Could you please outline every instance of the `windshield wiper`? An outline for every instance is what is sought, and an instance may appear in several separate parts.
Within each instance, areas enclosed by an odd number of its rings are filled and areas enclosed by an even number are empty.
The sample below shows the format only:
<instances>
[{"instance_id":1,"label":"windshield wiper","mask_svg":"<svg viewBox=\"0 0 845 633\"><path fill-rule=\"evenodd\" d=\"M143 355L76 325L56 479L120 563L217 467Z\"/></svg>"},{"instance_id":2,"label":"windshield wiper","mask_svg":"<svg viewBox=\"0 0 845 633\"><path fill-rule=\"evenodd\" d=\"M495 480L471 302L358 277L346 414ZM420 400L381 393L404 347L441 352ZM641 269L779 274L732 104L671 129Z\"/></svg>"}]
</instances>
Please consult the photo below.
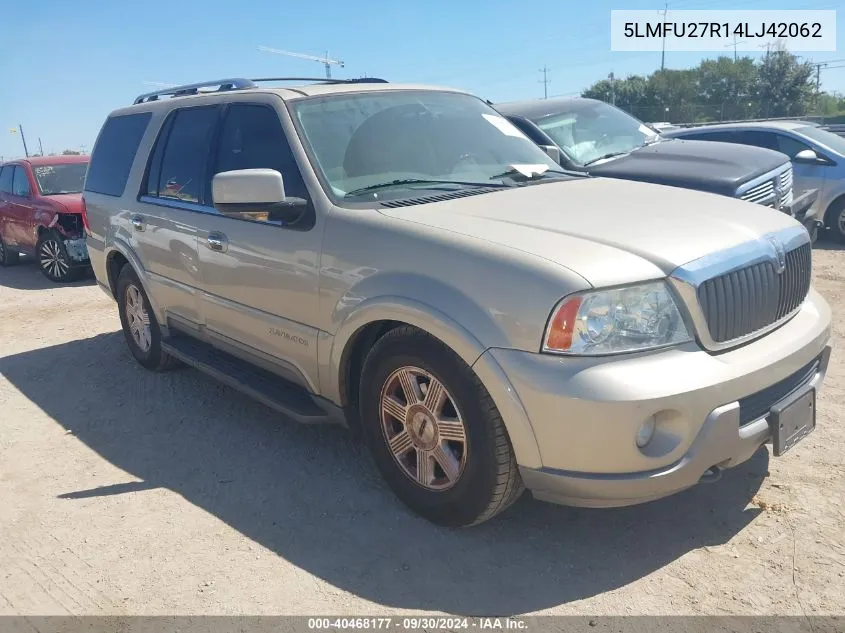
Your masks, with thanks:
<instances>
[{"instance_id":1,"label":"windshield wiper","mask_svg":"<svg viewBox=\"0 0 845 633\"><path fill-rule=\"evenodd\" d=\"M430 179L419 179L410 178L406 179L397 179L392 181L374 184L359 188L346 193L343 197L348 198L379 190L396 186L413 185L452 185L474 187L507 187L511 185L480 182Z\"/></svg>"},{"instance_id":2,"label":"windshield wiper","mask_svg":"<svg viewBox=\"0 0 845 633\"><path fill-rule=\"evenodd\" d=\"M584 163L584 166L588 166L597 162L603 160L623 155L630 153L630 149L625 151L621 151L611 152L603 155Z\"/></svg>"},{"instance_id":3,"label":"windshield wiper","mask_svg":"<svg viewBox=\"0 0 845 633\"><path fill-rule=\"evenodd\" d=\"M562 170L550 169L540 172L533 172L528 175L516 168L512 167L502 173L491 176L489 180L492 180L509 177L516 177L523 178L526 180L537 180L552 174L557 175L572 175L571 172L567 172Z\"/></svg>"}]
</instances>

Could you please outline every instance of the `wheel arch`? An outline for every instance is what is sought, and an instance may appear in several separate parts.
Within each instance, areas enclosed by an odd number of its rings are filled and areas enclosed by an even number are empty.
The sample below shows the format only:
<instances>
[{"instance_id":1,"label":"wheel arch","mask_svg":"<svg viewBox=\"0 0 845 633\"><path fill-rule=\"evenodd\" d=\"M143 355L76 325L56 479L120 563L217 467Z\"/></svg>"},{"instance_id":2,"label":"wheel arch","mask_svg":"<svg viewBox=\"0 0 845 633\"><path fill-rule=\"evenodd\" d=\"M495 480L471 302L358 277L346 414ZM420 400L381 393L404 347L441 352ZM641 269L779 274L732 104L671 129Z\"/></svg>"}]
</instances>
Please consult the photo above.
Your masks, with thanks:
<instances>
[{"instance_id":1,"label":"wheel arch","mask_svg":"<svg viewBox=\"0 0 845 633\"><path fill-rule=\"evenodd\" d=\"M157 319L162 323L162 314L150 288L149 280L145 270L131 248L120 240L115 240L106 251L105 260L108 285L113 297L117 300L117 282L120 271L125 265L129 265L134 271L141 283Z\"/></svg>"},{"instance_id":2,"label":"wheel arch","mask_svg":"<svg viewBox=\"0 0 845 633\"><path fill-rule=\"evenodd\" d=\"M327 351L325 362L321 362L320 380L322 395L343 406L350 429L357 432L360 428L357 385L367 352L380 338L393 329L406 325L413 326L435 338L451 349L474 371L490 394L501 414L520 466L540 466L540 452L526 412L501 368L489 366L492 360L485 352L486 348L472 333L448 316L435 308L405 297L383 296L362 302L347 318L326 347Z\"/></svg>"},{"instance_id":3,"label":"wheel arch","mask_svg":"<svg viewBox=\"0 0 845 633\"><path fill-rule=\"evenodd\" d=\"M826 227L830 228L831 216L834 211L840 206L845 206L845 191L842 191L835 197L831 200L826 209L824 215L824 221Z\"/></svg>"}]
</instances>

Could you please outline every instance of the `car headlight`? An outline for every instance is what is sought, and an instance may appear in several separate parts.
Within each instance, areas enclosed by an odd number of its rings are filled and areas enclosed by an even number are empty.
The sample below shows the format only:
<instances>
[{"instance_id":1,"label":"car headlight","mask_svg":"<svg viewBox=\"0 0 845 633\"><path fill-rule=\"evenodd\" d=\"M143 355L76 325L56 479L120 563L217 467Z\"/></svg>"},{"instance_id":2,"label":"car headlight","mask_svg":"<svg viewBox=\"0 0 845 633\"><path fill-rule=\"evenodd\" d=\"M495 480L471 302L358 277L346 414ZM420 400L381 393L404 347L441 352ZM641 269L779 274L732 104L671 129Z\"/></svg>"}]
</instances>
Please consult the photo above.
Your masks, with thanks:
<instances>
[{"instance_id":1,"label":"car headlight","mask_svg":"<svg viewBox=\"0 0 845 633\"><path fill-rule=\"evenodd\" d=\"M543 345L544 352L578 355L596 355L638 351L678 344L692 340L676 303L665 282L659 281L607 290L590 291L569 296L560 302L553 312L546 329Z\"/></svg>"}]
</instances>

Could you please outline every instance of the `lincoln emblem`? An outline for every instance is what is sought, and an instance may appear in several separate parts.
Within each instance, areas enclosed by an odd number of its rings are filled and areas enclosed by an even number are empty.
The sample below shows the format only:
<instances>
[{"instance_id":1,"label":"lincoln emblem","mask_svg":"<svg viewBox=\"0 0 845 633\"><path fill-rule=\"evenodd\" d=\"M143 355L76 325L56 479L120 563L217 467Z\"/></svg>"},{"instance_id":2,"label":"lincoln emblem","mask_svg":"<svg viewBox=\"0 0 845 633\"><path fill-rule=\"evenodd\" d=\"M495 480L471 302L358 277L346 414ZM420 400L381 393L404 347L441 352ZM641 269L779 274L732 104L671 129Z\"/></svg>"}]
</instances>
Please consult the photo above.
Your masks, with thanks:
<instances>
[{"instance_id":1,"label":"lincoln emblem","mask_svg":"<svg viewBox=\"0 0 845 633\"><path fill-rule=\"evenodd\" d=\"M775 269L777 274L781 274L785 271L786 263L786 254L784 246L780 241L773 237L769 237L768 240L773 247L775 252Z\"/></svg>"}]
</instances>

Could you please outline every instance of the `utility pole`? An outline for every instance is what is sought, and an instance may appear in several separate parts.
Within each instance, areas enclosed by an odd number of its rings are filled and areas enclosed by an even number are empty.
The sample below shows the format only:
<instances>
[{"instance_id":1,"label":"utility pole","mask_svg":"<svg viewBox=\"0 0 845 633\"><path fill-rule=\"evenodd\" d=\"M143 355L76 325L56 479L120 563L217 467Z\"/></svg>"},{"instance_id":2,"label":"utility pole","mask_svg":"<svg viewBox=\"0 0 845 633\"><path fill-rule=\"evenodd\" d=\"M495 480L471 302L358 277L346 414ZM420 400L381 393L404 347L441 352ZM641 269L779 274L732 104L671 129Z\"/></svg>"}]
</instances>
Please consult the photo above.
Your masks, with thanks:
<instances>
[{"instance_id":1,"label":"utility pole","mask_svg":"<svg viewBox=\"0 0 845 633\"><path fill-rule=\"evenodd\" d=\"M661 67L661 71L663 71L665 67L665 54L666 32L666 19L668 11L668 0L665 1L665 7L663 11L658 12L662 14L663 20L663 26L662 31L663 35L662 40Z\"/></svg>"},{"instance_id":2,"label":"utility pole","mask_svg":"<svg viewBox=\"0 0 845 633\"><path fill-rule=\"evenodd\" d=\"M29 157L28 151L25 139L23 127L20 123L18 127L19 128L25 152L25 157Z\"/></svg>"},{"instance_id":3,"label":"utility pole","mask_svg":"<svg viewBox=\"0 0 845 633\"><path fill-rule=\"evenodd\" d=\"M609 75L610 90L611 96L611 104L615 106L615 76L613 71Z\"/></svg>"},{"instance_id":4,"label":"utility pole","mask_svg":"<svg viewBox=\"0 0 845 633\"><path fill-rule=\"evenodd\" d=\"M544 65L544 67L538 71L543 73L543 79L539 81L544 84L544 99L548 99L548 83L552 80L548 79L547 73L549 69Z\"/></svg>"},{"instance_id":5,"label":"utility pole","mask_svg":"<svg viewBox=\"0 0 845 633\"><path fill-rule=\"evenodd\" d=\"M737 36L734 32L734 40L733 44L729 44L724 47L733 47L734 51L734 62L736 63L738 60L737 49L738 45L747 42L746 40L737 41Z\"/></svg>"},{"instance_id":6,"label":"utility pole","mask_svg":"<svg viewBox=\"0 0 845 633\"><path fill-rule=\"evenodd\" d=\"M44 156L44 153L41 139L40 137L38 138L39 148L41 156Z\"/></svg>"}]
</instances>

